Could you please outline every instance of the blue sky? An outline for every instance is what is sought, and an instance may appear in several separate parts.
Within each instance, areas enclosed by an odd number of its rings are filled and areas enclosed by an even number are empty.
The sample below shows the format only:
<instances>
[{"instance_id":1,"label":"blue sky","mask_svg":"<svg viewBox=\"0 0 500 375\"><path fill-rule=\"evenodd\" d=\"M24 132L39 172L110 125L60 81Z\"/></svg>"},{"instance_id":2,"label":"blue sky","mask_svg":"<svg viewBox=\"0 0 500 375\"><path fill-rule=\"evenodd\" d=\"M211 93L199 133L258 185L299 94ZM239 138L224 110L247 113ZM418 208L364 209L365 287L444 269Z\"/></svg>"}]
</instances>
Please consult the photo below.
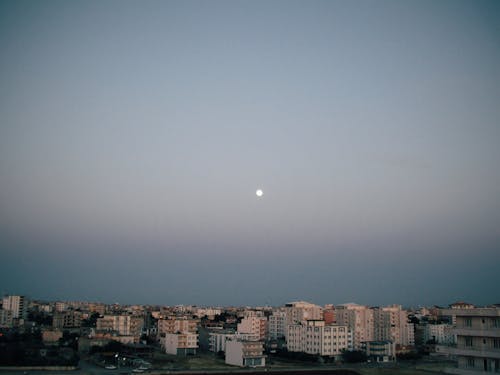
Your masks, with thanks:
<instances>
[{"instance_id":1,"label":"blue sky","mask_svg":"<svg viewBox=\"0 0 500 375\"><path fill-rule=\"evenodd\" d=\"M0 1L0 252L5 268L0 275L0 292L28 294L38 298L85 299L139 303L248 304L280 304L295 298L321 303L412 304L447 304L459 298L482 304L499 302L500 226L500 29L500 5L494 1L160 1L130 2ZM265 190L262 198L255 197L257 187Z\"/></svg>"}]
</instances>

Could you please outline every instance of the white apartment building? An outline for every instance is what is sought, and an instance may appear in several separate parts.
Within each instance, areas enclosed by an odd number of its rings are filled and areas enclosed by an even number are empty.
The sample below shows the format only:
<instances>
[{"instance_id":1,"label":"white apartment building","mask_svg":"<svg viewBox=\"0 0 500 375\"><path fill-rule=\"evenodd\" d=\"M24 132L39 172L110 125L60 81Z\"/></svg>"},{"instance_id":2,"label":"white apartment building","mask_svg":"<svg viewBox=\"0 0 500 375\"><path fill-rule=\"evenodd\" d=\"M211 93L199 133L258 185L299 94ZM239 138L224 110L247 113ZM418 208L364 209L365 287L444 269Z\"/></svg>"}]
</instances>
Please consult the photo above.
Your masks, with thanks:
<instances>
[{"instance_id":1,"label":"white apartment building","mask_svg":"<svg viewBox=\"0 0 500 375\"><path fill-rule=\"evenodd\" d=\"M243 367L265 367L265 356L263 353L263 346L262 342L256 341L247 341L234 339L236 340L231 340L226 343L226 350L225 363L228 364Z\"/></svg>"},{"instance_id":2,"label":"white apartment building","mask_svg":"<svg viewBox=\"0 0 500 375\"><path fill-rule=\"evenodd\" d=\"M2 305L2 309L11 312L13 319L25 319L27 312L27 301L25 297L26 296L14 295L3 296Z\"/></svg>"},{"instance_id":3,"label":"white apartment building","mask_svg":"<svg viewBox=\"0 0 500 375\"><path fill-rule=\"evenodd\" d=\"M453 332L453 326L449 324L427 324L423 326L423 342L426 343L432 339L437 344L445 345L449 345L453 344L457 341Z\"/></svg>"},{"instance_id":4,"label":"white apartment building","mask_svg":"<svg viewBox=\"0 0 500 375\"><path fill-rule=\"evenodd\" d=\"M226 343L231 340L250 341L259 341L259 335L248 333L240 333L218 332L209 332L209 351L217 353L221 351L224 352L226 351Z\"/></svg>"},{"instance_id":5,"label":"white apartment building","mask_svg":"<svg viewBox=\"0 0 500 375\"><path fill-rule=\"evenodd\" d=\"M187 332L182 333L166 333L165 336L160 339L161 345L164 349L167 354L178 355L187 355L196 354L198 347L198 334Z\"/></svg>"},{"instance_id":6,"label":"white apartment building","mask_svg":"<svg viewBox=\"0 0 500 375\"><path fill-rule=\"evenodd\" d=\"M287 324L286 317L286 312L282 311L274 311L273 314L268 317L268 335L269 339L274 340L286 336L286 328Z\"/></svg>"},{"instance_id":7,"label":"white apartment building","mask_svg":"<svg viewBox=\"0 0 500 375\"><path fill-rule=\"evenodd\" d=\"M346 325L325 325L325 322L321 320L308 320L301 323L288 325L287 330L287 345L288 351L295 352L302 352L315 355L339 357L343 350L352 350L353 346L352 333Z\"/></svg>"},{"instance_id":8,"label":"white apartment building","mask_svg":"<svg viewBox=\"0 0 500 375\"><path fill-rule=\"evenodd\" d=\"M265 340L267 336L268 327L268 323L267 318L263 317L255 316L249 316L242 319L240 323L238 323L237 328L237 333L243 333L257 335L259 340Z\"/></svg>"},{"instance_id":9,"label":"white apartment building","mask_svg":"<svg viewBox=\"0 0 500 375\"><path fill-rule=\"evenodd\" d=\"M456 325L453 331L457 338L457 342L455 346L440 346L436 347L436 352L450 355L457 358L457 368L447 369L449 373L461 374L496 373L500 373L500 308L496 307L490 308L473 308L467 307L460 309L455 307L451 309L445 309L441 311L441 315L449 316L453 315L456 316Z\"/></svg>"},{"instance_id":10,"label":"white apartment building","mask_svg":"<svg viewBox=\"0 0 500 375\"><path fill-rule=\"evenodd\" d=\"M362 349L362 343L365 342L374 340L374 333L375 329L374 324L374 311L369 307L352 303L336 306L335 315L337 324L348 326L353 335L353 343L354 349L358 350Z\"/></svg>"}]
</instances>

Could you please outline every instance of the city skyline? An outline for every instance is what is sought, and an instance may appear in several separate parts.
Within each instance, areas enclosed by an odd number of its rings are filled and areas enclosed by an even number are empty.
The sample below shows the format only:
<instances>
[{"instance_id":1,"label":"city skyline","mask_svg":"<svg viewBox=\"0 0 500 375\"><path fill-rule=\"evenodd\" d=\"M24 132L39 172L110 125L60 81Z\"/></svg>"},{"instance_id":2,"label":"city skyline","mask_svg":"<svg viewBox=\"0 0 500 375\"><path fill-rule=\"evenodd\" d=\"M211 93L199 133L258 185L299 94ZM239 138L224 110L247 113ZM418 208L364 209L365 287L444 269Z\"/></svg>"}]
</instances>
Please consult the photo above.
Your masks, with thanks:
<instances>
[{"instance_id":1,"label":"city skyline","mask_svg":"<svg viewBox=\"0 0 500 375\"><path fill-rule=\"evenodd\" d=\"M375 3L340 1L213 1L127 2L1 1L0 6L0 192L0 292L55 298L147 303L235 305L279 305L292 300L333 301L367 304L433 305L463 300L482 305L498 302L500 251L500 46L500 3L493 1L382 1Z\"/></svg>"}]
</instances>

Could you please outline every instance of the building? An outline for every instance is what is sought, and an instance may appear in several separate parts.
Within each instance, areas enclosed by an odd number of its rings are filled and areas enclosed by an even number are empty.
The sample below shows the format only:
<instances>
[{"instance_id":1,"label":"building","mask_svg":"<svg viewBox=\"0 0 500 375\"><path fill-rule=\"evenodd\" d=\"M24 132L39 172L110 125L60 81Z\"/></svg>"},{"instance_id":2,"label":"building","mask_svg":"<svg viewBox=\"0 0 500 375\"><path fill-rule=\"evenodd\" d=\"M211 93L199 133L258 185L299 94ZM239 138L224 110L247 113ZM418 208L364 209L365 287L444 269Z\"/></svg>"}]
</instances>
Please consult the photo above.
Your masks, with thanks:
<instances>
[{"instance_id":1,"label":"building","mask_svg":"<svg viewBox=\"0 0 500 375\"><path fill-rule=\"evenodd\" d=\"M165 333L164 337L160 340L162 348L164 349L167 354L178 355L195 355L198 348L198 334L187 332L182 333Z\"/></svg>"},{"instance_id":2,"label":"building","mask_svg":"<svg viewBox=\"0 0 500 375\"><path fill-rule=\"evenodd\" d=\"M10 295L8 296L4 296L2 302L2 309L8 311L12 312L12 319L25 319L27 314L27 301L25 296L15 295Z\"/></svg>"},{"instance_id":3,"label":"building","mask_svg":"<svg viewBox=\"0 0 500 375\"><path fill-rule=\"evenodd\" d=\"M56 312L53 316L53 328L58 329L77 328L81 326L82 317L82 313L78 311L73 311L69 310L69 311L60 312Z\"/></svg>"},{"instance_id":4,"label":"building","mask_svg":"<svg viewBox=\"0 0 500 375\"><path fill-rule=\"evenodd\" d=\"M373 309L374 313L374 341L391 341L397 345L404 346L412 346L415 344L414 331L414 325L408 322L408 312L402 309L401 305L394 305L385 307Z\"/></svg>"},{"instance_id":5,"label":"building","mask_svg":"<svg viewBox=\"0 0 500 375\"><path fill-rule=\"evenodd\" d=\"M455 343L455 336L453 332L453 326L449 324L427 324L423 326L423 344L431 343L445 345L450 345Z\"/></svg>"},{"instance_id":6,"label":"building","mask_svg":"<svg viewBox=\"0 0 500 375\"><path fill-rule=\"evenodd\" d=\"M366 354L369 359L376 362L385 362L394 361L396 357L396 351L395 344L390 341L370 341L362 343L362 349Z\"/></svg>"},{"instance_id":7,"label":"building","mask_svg":"<svg viewBox=\"0 0 500 375\"><path fill-rule=\"evenodd\" d=\"M243 367L265 367L265 356L263 353L263 344L259 341L247 341L235 339L227 342L226 345L226 350L225 363L228 364Z\"/></svg>"},{"instance_id":8,"label":"building","mask_svg":"<svg viewBox=\"0 0 500 375\"><path fill-rule=\"evenodd\" d=\"M13 315L12 311L0 309L0 328L12 328L13 326Z\"/></svg>"},{"instance_id":9,"label":"building","mask_svg":"<svg viewBox=\"0 0 500 375\"><path fill-rule=\"evenodd\" d=\"M313 355L330 356L339 357L344 350L352 350L353 346L352 333L346 325L326 325L323 320L308 320L301 323L288 325L287 346L289 352L302 352Z\"/></svg>"},{"instance_id":10,"label":"building","mask_svg":"<svg viewBox=\"0 0 500 375\"><path fill-rule=\"evenodd\" d=\"M252 334L228 332L209 332L208 345L210 346L208 347L209 351L217 353L226 351L226 343L233 340L250 341L259 341L259 336Z\"/></svg>"},{"instance_id":11,"label":"building","mask_svg":"<svg viewBox=\"0 0 500 375\"><path fill-rule=\"evenodd\" d=\"M496 373L500 373L500 308L496 307L490 308L473 308L467 307L462 309L454 308L441 310L441 314L447 316L456 315L456 325L453 331L457 338L456 346L440 346L436 347L436 352L453 356L457 358L457 369L449 369L449 372L459 374L475 374L483 372L488 373L492 372Z\"/></svg>"},{"instance_id":12,"label":"building","mask_svg":"<svg viewBox=\"0 0 500 375\"><path fill-rule=\"evenodd\" d=\"M276 340L280 338L284 338L286 334L286 313L283 311L274 311L268 318L268 338L271 340Z\"/></svg>"},{"instance_id":13,"label":"building","mask_svg":"<svg viewBox=\"0 0 500 375\"><path fill-rule=\"evenodd\" d=\"M158 327L158 333L162 336L167 333L177 333L184 332L197 333L197 327L199 323L199 319L177 318L172 318L170 319L161 319L157 321Z\"/></svg>"},{"instance_id":14,"label":"building","mask_svg":"<svg viewBox=\"0 0 500 375\"><path fill-rule=\"evenodd\" d=\"M115 333L121 336L133 336L135 342L138 342L141 334L144 323L144 319L141 317L130 315L105 315L102 317L97 319L96 324L96 328L98 331L111 332Z\"/></svg>"},{"instance_id":15,"label":"building","mask_svg":"<svg viewBox=\"0 0 500 375\"><path fill-rule=\"evenodd\" d=\"M353 345L354 349L358 350L362 349L362 343L368 341L373 341L375 328L374 323L374 310L366 306L351 303L336 306L335 315L337 324L342 325L346 325L352 331L353 337Z\"/></svg>"},{"instance_id":16,"label":"building","mask_svg":"<svg viewBox=\"0 0 500 375\"><path fill-rule=\"evenodd\" d=\"M263 317L255 316L249 316L242 319L240 323L237 324L237 332L244 334L250 334L258 336L258 340L265 340L267 336L268 328L268 323L267 318Z\"/></svg>"}]
</instances>

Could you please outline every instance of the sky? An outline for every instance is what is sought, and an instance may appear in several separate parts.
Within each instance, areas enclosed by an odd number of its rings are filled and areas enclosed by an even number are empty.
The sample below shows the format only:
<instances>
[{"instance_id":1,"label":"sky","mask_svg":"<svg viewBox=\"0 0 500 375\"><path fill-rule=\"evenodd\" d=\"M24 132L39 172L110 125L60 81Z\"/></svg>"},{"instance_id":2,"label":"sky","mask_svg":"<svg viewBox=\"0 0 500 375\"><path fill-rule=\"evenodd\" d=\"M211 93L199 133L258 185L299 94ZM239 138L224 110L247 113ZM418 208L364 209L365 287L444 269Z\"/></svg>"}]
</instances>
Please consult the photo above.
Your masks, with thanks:
<instances>
[{"instance_id":1,"label":"sky","mask_svg":"<svg viewBox=\"0 0 500 375\"><path fill-rule=\"evenodd\" d=\"M220 305L277 305L301 299L320 304L355 302L362 304L445 305L461 299L481 305L500 302L500 3L496 1L292 1L0 1L0 292L56 300L85 300L126 303Z\"/></svg>"}]
</instances>

